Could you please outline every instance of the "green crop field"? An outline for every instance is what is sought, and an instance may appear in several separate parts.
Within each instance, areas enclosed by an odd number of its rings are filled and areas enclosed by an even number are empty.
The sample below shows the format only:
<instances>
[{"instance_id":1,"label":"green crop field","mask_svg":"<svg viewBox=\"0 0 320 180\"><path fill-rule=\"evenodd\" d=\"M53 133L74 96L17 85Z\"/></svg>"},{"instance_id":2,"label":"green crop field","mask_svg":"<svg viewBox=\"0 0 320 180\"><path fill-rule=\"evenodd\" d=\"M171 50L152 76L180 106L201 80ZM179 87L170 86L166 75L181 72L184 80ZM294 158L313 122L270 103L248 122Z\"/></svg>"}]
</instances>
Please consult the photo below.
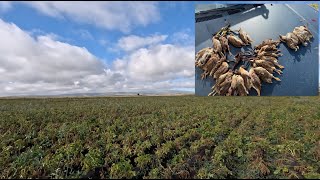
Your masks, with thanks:
<instances>
[{"instance_id":1,"label":"green crop field","mask_svg":"<svg viewBox=\"0 0 320 180\"><path fill-rule=\"evenodd\" d=\"M88 98L40 98L0 99L0 178L7 178L320 178L320 97L221 97L170 96L166 97L110 97Z\"/></svg>"}]
</instances>

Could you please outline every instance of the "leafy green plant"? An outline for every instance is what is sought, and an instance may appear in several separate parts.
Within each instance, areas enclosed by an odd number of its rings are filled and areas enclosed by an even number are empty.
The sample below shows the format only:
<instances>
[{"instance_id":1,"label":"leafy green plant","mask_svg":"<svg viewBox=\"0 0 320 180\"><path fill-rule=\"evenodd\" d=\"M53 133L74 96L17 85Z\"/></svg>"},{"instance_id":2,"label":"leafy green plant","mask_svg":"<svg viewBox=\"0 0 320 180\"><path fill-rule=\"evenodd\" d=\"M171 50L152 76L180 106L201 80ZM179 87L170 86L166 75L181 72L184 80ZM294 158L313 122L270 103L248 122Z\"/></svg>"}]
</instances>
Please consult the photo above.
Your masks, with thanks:
<instances>
[{"instance_id":1,"label":"leafy green plant","mask_svg":"<svg viewBox=\"0 0 320 180\"><path fill-rule=\"evenodd\" d=\"M89 151L85 156L84 160L83 161L83 170L87 172L97 167L99 167L103 165L104 164L104 160L102 156L102 154L99 149L89 149Z\"/></svg>"},{"instance_id":2,"label":"leafy green plant","mask_svg":"<svg viewBox=\"0 0 320 180\"><path fill-rule=\"evenodd\" d=\"M134 177L136 173L131 169L133 168L129 161L125 160L121 160L120 162L112 164L110 171L110 174L111 178L119 179L122 178L129 178L127 179Z\"/></svg>"},{"instance_id":3,"label":"leafy green plant","mask_svg":"<svg viewBox=\"0 0 320 180\"><path fill-rule=\"evenodd\" d=\"M234 97L230 98L222 97L207 98L207 97L183 96L179 97L130 97L48 98L0 99L0 178L162 178L314 178L319 178L320 161L320 124L319 117L320 97Z\"/></svg>"}]
</instances>

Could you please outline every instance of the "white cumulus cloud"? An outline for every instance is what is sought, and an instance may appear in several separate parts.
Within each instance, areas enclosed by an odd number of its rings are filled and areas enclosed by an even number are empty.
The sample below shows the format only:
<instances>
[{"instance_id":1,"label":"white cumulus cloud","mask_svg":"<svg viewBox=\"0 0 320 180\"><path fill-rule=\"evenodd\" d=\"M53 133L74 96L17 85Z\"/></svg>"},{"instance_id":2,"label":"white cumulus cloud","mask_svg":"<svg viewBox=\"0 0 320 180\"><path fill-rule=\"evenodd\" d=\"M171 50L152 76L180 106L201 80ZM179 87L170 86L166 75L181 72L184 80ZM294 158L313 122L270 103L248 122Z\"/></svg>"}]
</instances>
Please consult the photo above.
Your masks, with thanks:
<instances>
[{"instance_id":1,"label":"white cumulus cloud","mask_svg":"<svg viewBox=\"0 0 320 180\"><path fill-rule=\"evenodd\" d=\"M89 52L86 48L75 46L55 40L49 34L48 36L42 35L34 38L14 24L10 23L7 23L0 19L0 36L3 45L0 48L0 62L1 66L0 75L0 93L2 88L7 92L8 90L18 92L23 92L28 89L31 91L33 86L39 90L43 90L51 86L56 87L72 84L76 81L92 74L103 74L104 65L101 60L100 60ZM39 88L39 84L48 85L47 87Z\"/></svg>"},{"instance_id":2,"label":"white cumulus cloud","mask_svg":"<svg viewBox=\"0 0 320 180\"><path fill-rule=\"evenodd\" d=\"M86 48L77 46L58 40L55 35L50 34L32 35L28 32L21 29L13 23L4 22L0 18L0 37L2 45L0 48L0 96L15 95L48 95L72 93L101 92L99 93L125 91L148 91L177 89L194 88L194 68L193 64L194 54L194 46L184 46L172 44L163 44L159 41L148 47L137 47L136 51L128 52L120 58L114 60L109 66L101 59L89 52Z\"/></svg>"},{"instance_id":3,"label":"white cumulus cloud","mask_svg":"<svg viewBox=\"0 0 320 180\"><path fill-rule=\"evenodd\" d=\"M116 2L110 1L106 2L94 1L87 2L83 1L72 2L62 1L34 1L30 2L25 2L23 3L35 9L45 15L57 18L63 18L71 20L79 23L93 25L97 27L102 28L109 30L119 30L127 33L131 31L131 29L137 26L145 26L152 23L156 22L160 20L160 14L159 9L157 6L157 2Z\"/></svg>"},{"instance_id":4,"label":"white cumulus cloud","mask_svg":"<svg viewBox=\"0 0 320 180\"><path fill-rule=\"evenodd\" d=\"M148 49L142 48L131 54L124 59L128 62L128 72L131 78L135 80L144 81L159 81L167 79L171 79L179 77L190 77L194 76L194 67L192 66L194 58L194 46L185 47L181 47L176 45L168 44L158 44L160 45L153 46Z\"/></svg>"},{"instance_id":5,"label":"white cumulus cloud","mask_svg":"<svg viewBox=\"0 0 320 180\"><path fill-rule=\"evenodd\" d=\"M120 38L118 41L117 46L117 47L125 51L132 51L145 46L157 44L165 40L169 36L165 35L152 35L154 36L143 37L135 35L131 35Z\"/></svg>"}]
</instances>

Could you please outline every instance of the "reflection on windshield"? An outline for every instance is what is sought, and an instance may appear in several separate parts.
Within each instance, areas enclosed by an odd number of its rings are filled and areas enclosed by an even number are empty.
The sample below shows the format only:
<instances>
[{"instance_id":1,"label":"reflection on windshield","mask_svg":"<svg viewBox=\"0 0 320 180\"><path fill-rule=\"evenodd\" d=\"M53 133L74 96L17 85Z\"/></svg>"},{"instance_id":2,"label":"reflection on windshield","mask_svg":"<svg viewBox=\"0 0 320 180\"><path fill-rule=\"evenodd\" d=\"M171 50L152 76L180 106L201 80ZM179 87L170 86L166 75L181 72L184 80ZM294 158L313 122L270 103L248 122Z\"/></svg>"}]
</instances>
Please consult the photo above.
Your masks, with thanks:
<instances>
[{"instance_id":1,"label":"reflection on windshield","mask_svg":"<svg viewBox=\"0 0 320 180\"><path fill-rule=\"evenodd\" d=\"M201 11L205 11L215 9L223 8L227 7L234 6L233 4L196 4L195 11L195 13L197 13Z\"/></svg>"}]
</instances>

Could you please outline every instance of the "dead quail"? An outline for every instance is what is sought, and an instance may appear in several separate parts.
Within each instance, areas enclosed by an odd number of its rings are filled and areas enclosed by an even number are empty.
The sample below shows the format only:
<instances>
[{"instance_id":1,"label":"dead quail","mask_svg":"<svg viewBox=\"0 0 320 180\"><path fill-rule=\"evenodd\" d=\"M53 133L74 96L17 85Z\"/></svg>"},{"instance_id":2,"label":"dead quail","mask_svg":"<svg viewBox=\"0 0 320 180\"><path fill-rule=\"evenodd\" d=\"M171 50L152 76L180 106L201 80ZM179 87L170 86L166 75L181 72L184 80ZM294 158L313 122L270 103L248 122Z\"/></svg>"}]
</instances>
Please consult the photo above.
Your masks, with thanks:
<instances>
[{"instance_id":1,"label":"dead quail","mask_svg":"<svg viewBox=\"0 0 320 180\"><path fill-rule=\"evenodd\" d=\"M250 45L253 41L250 37L246 32L241 29L243 28L241 28L238 30L240 39L244 42L245 45Z\"/></svg>"},{"instance_id":2,"label":"dead quail","mask_svg":"<svg viewBox=\"0 0 320 180\"><path fill-rule=\"evenodd\" d=\"M258 76L261 80L268 83L272 83L272 79L275 79L277 81L282 81L279 78L275 77L264 68L262 67L254 67L253 69Z\"/></svg>"},{"instance_id":3,"label":"dead quail","mask_svg":"<svg viewBox=\"0 0 320 180\"><path fill-rule=\"evenodd\" d=\"M229 68L228 72L225 73L219 76L218 80L217 78L215 85L210 89L215 89L215 88L219 89L220 88L220 84L224 81L225 81L226 78L230 76L230 78L233 74L232 70L230 69Z\"/></svg>"},{"instance_id":4,"label":"dead quail","mask_svg":"<svg viewBox=\"0 0 320 180\"><path fill-rule=\"evenodd\" d=\"M223 96L227 94L229 89L231 85L233 73L232 75L227 77L224 82L223 82L220 84L219 95L223 95Z\"/></svg>"},{"instance_id":5,"label":"dead quail","mask_svg":"<svg viewBox=\"0 0 320 180\"><path fill-rule=\"evenodd\" d=\"M229 66L227 62L223 62L214 74L213 78L216 79L217 78L222 74L226 73L228 70Z\"/></svg>"},{"instance_id":6,"label":"dead quail","mask_svg":"<svg viewBox=\"0 0 320 180\"><path fill-rule=\"evenodd\" d=\"M283 72L280 70L276 69L276 68L272 62L264 60L260 60L259 59L251 61L252 62L254 66L262 67L266 69L268 72L272 74L274 71L278 73L279 75Z\"/></svg>"},{"instance_id":7,"label":"dead quail","mask_svg":"<svg viewBox=\"0 0 320 180\"><path fill-rule=\"evenodd\" d=\"M238 92L240 96L247 96L245 95L249 94L247 89L246 88L244 84L244 81L241 75L236 75L236 84L237 92Z\"/></svg>"},{"instance_id":8,"label":"dead quail","mask_svg":"<svg viewBox=\"0 0 320 180\"><path fill-rule=\"evenodd\" d=\"M260 59L263 60L270 61L271 62L277 67L281 69L285 69L283 68L285 67L279 64L277 59L275 57L269 56L261 56Z\"/></svg>"},{"instance_id":9,"label":"dead quail","mask_svg":"<svg viewBox=\"0 0 320 180\"><path fill-rule=\"evenodd\" d=\"M228 40L225 36L220 36L220 38L219 38L222 48L223 53L226 55L226 52L228 52L230 56L231 54L229 45Z\"/></svg>"},{"instance_id":10,"label":"dead quail","mask_svg":"<svg viewBox=\"0 0 320 180\"><path fill-rule=\"evenodd\" d=\"M213 77L215 72L216 72L223 62L226 61L226 57L224 55L223 57L219 59L212 69L209 75Z\"/></svg>"},{"instance_id":11,"label":"dead quail","mask_svg":"<svg viewBox=\"0 0 320 180\"><path fill-rule=\"evenodd\" d=\"M214 63L214 58L210 58L207 62L202 68L203 72L204 71L201 75L201 78L202 80L207 77L208 73L209 74L213 67Z\"/></svg>"},{"instance_id":12,"label":"dead quail","mask_svg":"<svg viewBox=\"0 0 320 180\"><path fill-rule=\"evenodd\" d=\"M251 77L249 76L249 72L245 70L243 65L241 65L239 69L239 72L242 77L243 78L246 89L249 90L251 87Z\"/></svg>"},{"instance_id":13,"label":"dead quail","mask_svg":"<svg viewBox=\"0 0 320 180\"><path fill-rule=\"evenodd\" d=\"M299 47L298 45L300 42L297 36L294 34L290 32L291 33L287 33L286 36L280 35L279 36L281 41L286 43L288 47L296 51L300 48Z\"/></svg>"},{"instance_id":14,"label":"dead quail","mask_svg":"<svg viewBox=\"0 0 320 180\"><path fill-rule=\"evenodd\" d=\"M308 45L307 38L306 34L305 33L300 31L294 30L292 33L297 36L299 40L299 45L300 43L304 46L307 46Z\"/></svg>"},{"instance_id":15,"label":"dead quail","mask_svg":"<svg viewBox=\"0 0 320 180\"><path fill-rule=\"evenodd\" d=\"M280 41L279 40L275 40L275 41L271 39L267 39L265 40L260 44L254 47L254 49L258 49L257 50L266 45L275 45L277 48L280 43Z\"/></svg>"},{"instance_id":16,"label":"dead quail","mask_svg":"<svg viewBox=\"0 0 320 180\"><path fill-rule=\"evenodd\" d=\"M309 39L313 38L313 36L311 32L308 28L307 26L298 26L300 27L295 27L294 30L297 30L302 32L306 32L306 35L308 38Z\"/></svg>"},{"instance_id":17,"label":"dead quail","mask_svg":"<svg viewBox=\"0 0 320 180\"><path fill-rule=\"evenodd\" d=\"M259 96L260 96L261 90L261 83L260 79L256 73L255 73L253 68L252 67L249 71L249 75L251 78L252 87L255 89L258 95Z\"/></svg>"},{"instance_id":18,"label":"dead quail","mask_svg":"<svg viewBox=\"0 0 320 180\"><path fill-rule=\"evenodd\" d=\"M230 85L231 81L231 78L233 74L232 70L229 69L228 72L225 73L219 76L219 77L216 81L215 85L210 89L214 90L212 91L218 93L220 95L225 95L225 94L228 89ZM228 85L228 79L230 79L230 82L228 87ZM220 91L222 90L223 92Z\"/></svg>"},{"instance_id":19,"label":"dead quail","mask_svg":"<svg viewBox=\"0 0 320 180\"><path fill-rule=\"evenodd\" d=\"M195 65L198 67L200 67L204 65L207 61L208 60L209 60L213 53L213 48L203 48L203 49L199 51L196 55L195 60Z\"/></svg>"},{"instance_id":20,"label":"dead quail","mask_svg":"<svg viewBox=\"0 0 320 180\"><path fill-rule=\"evenodd\" d=\"M222 51L222 47L220 42L217 36L215 36L212 38L213 46L213 50L214 52L220 54L218 55L223 56Z\"/></svg>"},{"instance_id":21,"label":"dead quail","mask_svg":"<svg viewBox=\"0 0 320 180\"><path fill-rule=\"evenodd\" d=\"M309 31L305 30L305 27L303 26L299 26L301 27L295 27L293 31L293 34L297 36L300 42L305 46L309 45L308 44L308 41L309 43L311 38L312 38L312 33L310 37L310 35Z\"/></svg>"},{"instance_id":22,"label":"dead quail","mask_svg":"<svg viewBox=\"0 0 320 180\"><path fill-rule=\"evenodd\" d=\"M206 78L209 73L210 73L213 68L218 62L220 60L219 55L215 54L213 54L210 59L206 62L207 63L201 66L197 66L200 68L204 71L201 75L201 79L202 79Z\"/></svg>"},{"instance_id":23,"label":"dead quail","mask_svg":"<svg viewBox=\"0 0 320 180\"><path fill-rule=\"evenodd\" d=\"M220 84L220 87L216 87L216 86L214 87L212 92L208 94L210 95L207 96L213 96L217 94L222 95L222 96L226 95L231 85L232 78L232 74L231 76L226 77L224 81Z\"/></svg>"},{"instance_id":24,"label":"dead quail","mask_svg":"<svg viewBox=\"0 0 320 180\"><path fill-rule=\"evenodd\" d=\"M258 50L255 50L256 53L269 52L273 52L274 53L279 52L281 51L277 49L276 45L272 44L274 45L266 45L262 47Z\"/></svg>"},{"instance_id":25,"label":"dead quail","mask_svg":"<svg viewBox=\"0 0 320 180\"><path fill-rule=\"evenodd\" d=\"M231 82L231 84L228 90L227 96L236 95L237 95L237 90L236 92L237 84L237 76L235 73L232 77Z\"/></svg>"},{"instance_id":26,"label":"dead quail","mask_svg":"<svg viewBox=\"0 0 320 180\"><path fill-rule=\"evenodd\" d=\"M310 40L312 37L313 39L313 34L312 33L308 28L307 26L303 26L302 28L306 31L308 32ZM298 27L301 28L301 27L302 26Z\"/></svg>"},{"instance_id":27,"label":"dead quail","mask_svg":"<svg viewBox=\"0 0 320 180\"><path fill-rule=\"evenodd\" d=\"M263 51L261 52L259 52L257 56L257 57L266 56L271 56L276 58L283 55L284 54L278 53L276 53Z\"/></svg>"},{"instance_id":28,"label":"dead quail","mask_svg":"<svg viewBox=\"0 0 320 180\"><path fill-rule=\"evenodd\" d=\"M242 41L242 40L238 38L232 34L228 35L228 42L234 46L234 47L238 47L239 48L245 45Z\"/></svg>"},{"instance_id":29,"label":"dead quail","mask_svg":"<svg viewBox=\"0 0 320 180\"><path fill-rule=\"evenodd\" d=\"M303 26L298 27L301 28L306 31L310 34L310 37L314 37L313 36L312 32L307 28L309 27L305 25Z\"/></svg>"}]
</instances>

